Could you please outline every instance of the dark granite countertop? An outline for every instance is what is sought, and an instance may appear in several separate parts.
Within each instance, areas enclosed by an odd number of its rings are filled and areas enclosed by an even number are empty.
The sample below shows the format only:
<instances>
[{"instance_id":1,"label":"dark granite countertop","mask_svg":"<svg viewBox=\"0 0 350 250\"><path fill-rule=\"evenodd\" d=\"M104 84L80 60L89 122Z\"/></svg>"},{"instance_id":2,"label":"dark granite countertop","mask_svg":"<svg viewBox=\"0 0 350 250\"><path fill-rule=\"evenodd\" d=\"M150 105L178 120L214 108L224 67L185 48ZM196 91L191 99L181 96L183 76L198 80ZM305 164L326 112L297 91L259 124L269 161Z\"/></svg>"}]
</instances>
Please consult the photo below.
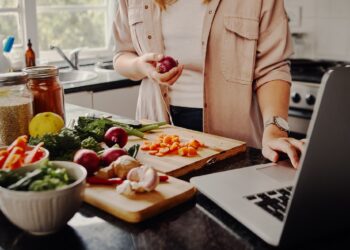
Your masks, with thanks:
<instances>
[{"instance_id":1,"label":"dark granite countertop","mask_svg":"<svg viewBox=\"0 0 350 250\"><path fill-rule=\"evenodd\" d=\"M0 213L0 249L64 249L95 249L99 250L110 249L228 249L272 249L241 224L204 196L198 192L195 198L166 212L139 224L130 224L122 221L96 208L84 203L80 210L62 231L49 236L39 237L31 236L15 227ZM188 181L193 176L233 169L266 162L261 155L259 150L248 148L247 152L203 168L180 178ZM291 249L344 249L349 237L349 232L324 240L298 246ZM67 120L92 111L72 105L67 105Z\"/></svg>"},{"instance_id":2,"label":"dark granite countertop","mask_svg":"<svg viewBox=\"0 0 350 250\"><path fill-rule=\"evenodd\" d=\"M89 91L96 92L109 90L128 87L139 85L141 81L132 81L122 76L116 72L112 71L101 71L97 72L97 77L91 80L82 82L72 83L63 84L65 94L67 94L85 91ZM93 67L84 67L80 70L94 71Z\"/></svg>"}]
</instances>

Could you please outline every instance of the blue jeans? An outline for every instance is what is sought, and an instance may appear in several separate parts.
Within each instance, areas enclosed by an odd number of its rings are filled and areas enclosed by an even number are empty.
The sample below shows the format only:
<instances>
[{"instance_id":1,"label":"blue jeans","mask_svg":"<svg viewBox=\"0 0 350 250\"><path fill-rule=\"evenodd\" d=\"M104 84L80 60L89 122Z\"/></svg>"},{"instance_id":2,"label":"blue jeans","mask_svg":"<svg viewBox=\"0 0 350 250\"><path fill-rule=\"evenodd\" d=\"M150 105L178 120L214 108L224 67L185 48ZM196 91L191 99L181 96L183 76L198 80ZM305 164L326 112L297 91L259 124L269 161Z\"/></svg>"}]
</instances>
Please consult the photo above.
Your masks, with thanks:
<instances>
[{"instance_id":1,"label":"blue jeans","mask_svg":"<svg viewBox=\"0 0 350 250\"><path fill-rule=\"evenodd\" d=\"M203 130L203 109L199 108L193 108L174 106L170 106L170 111L173 121L174 125L176 126L185 128L202 132Z\"/></svg>"}]
</instances>

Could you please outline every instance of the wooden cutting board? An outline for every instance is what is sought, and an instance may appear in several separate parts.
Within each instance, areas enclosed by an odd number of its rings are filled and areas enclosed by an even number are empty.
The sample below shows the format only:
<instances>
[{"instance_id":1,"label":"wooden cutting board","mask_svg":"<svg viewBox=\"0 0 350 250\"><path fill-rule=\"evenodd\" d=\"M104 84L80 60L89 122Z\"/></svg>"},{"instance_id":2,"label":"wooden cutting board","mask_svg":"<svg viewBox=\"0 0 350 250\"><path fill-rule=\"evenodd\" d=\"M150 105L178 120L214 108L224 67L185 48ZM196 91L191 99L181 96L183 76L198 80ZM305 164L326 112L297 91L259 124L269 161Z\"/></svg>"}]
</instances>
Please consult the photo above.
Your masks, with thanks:
<instances>
[{"instance_id":1,"label":"wooden cutting board","mask_svg":"<svg viewBox=\"0 0 350 250\"><path fill-rule=\"evenodd\" d=\"M126 196L118 194L113 186L99 186L89 185L85 190L84 201L102 210L128 222L137 223L156 215L175 206L188 200L193 197L196 192L196 190L193 185L184 181L171 177L170 176L168 182L160 183L154 191L147 193L138 193L131 196Z\"/></svg>"},{"instance_id":2,"label":"wooden cutting board","mask_svg":"<svg viewBox=\"0 0 350 250\"><path fill-rule=\"evenodd\" d=\"M184 157L176 155L168 155L161 157L149 155L147 151L140 150L138 154L137 159L143 164L148 165L154 168L159 172L176 177L184 175L194 170L199 169L208 164L211 164L215 162L238 154L246 151L246 143L240 141L199 132L173 126L168 125L161 128L163 129L156 130L151 133L147 133L145 137L146 140L154 140L161 134L179 135L181 140L186 142L192 139L198 140L206 145L208 147L202 148L198 151L198 156L192 157ZM135 144L143 144L143 140L136 137L129 137L129 141L127 147L129 147Z\"/></svg>"}]
</instances>

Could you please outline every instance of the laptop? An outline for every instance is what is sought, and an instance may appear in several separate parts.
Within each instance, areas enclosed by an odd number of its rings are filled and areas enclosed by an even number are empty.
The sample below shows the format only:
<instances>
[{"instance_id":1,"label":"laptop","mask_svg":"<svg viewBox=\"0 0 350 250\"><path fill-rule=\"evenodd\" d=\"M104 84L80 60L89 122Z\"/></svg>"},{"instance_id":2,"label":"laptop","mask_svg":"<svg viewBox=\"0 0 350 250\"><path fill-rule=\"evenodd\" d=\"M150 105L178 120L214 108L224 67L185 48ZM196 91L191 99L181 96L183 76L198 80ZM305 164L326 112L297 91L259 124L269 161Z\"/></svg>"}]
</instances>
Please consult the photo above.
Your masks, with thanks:
<instances>
[{"instance_id":1,"label":"laptop","mask_svg":"<svg viewBox=\"0 0 350 250\"><path fill-rule=\"evenodd\" d=\"M350 67L342 67L329 72L323 78L308 132L308 142L302 155L299 170L293 169L289 162L272 163L227 171L193 178L190 180L198 189L202 193L209 198L266 242L274 246L289 246L294 243L330 234L335 230L339 230L348 227L350 220Z\"/></svg>"}]
</instances>

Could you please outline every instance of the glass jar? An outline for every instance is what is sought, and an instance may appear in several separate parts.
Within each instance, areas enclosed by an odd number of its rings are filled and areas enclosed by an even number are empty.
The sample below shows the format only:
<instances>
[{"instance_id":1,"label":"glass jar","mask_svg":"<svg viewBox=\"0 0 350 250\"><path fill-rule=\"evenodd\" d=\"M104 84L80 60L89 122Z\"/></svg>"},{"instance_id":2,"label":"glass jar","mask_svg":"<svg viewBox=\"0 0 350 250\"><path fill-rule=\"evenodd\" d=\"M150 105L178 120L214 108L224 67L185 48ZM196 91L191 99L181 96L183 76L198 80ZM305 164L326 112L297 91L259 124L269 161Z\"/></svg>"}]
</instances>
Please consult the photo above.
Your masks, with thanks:
<instances>
[{"instance_id":1,"label":"glass jar","mask_svg":"<svg viewBox=\"0 0 350 250\"><path fill-rule=\"evenodd\" d=\"M26 73L20 72L18 73L10 73L0 74L0 144L2 146L11 144L18 136L24 135L28 135L28 127L33 115L33 110L32 106L33 102L33 98L31 92L27 89L26 85L28 80L28 76Z\"/></svg>"},{"instance_id":2,"label":"glass jar","mask_svg":"<svg viewBox=\"0 0 350 250\"><path fill-rule=\"evenodd\" d=\"M65 120L64 102L64 91L59 81L58 76L58 68L55 66L37 66L35 67L29 67L24 69L24 72L28 73L29 79L27 84L28 88L32 93L34 98L33 107L34 111L34 115L39 113L46 112L51 112L55 113L59 115Z\"/></svg>"}]
</instances>

